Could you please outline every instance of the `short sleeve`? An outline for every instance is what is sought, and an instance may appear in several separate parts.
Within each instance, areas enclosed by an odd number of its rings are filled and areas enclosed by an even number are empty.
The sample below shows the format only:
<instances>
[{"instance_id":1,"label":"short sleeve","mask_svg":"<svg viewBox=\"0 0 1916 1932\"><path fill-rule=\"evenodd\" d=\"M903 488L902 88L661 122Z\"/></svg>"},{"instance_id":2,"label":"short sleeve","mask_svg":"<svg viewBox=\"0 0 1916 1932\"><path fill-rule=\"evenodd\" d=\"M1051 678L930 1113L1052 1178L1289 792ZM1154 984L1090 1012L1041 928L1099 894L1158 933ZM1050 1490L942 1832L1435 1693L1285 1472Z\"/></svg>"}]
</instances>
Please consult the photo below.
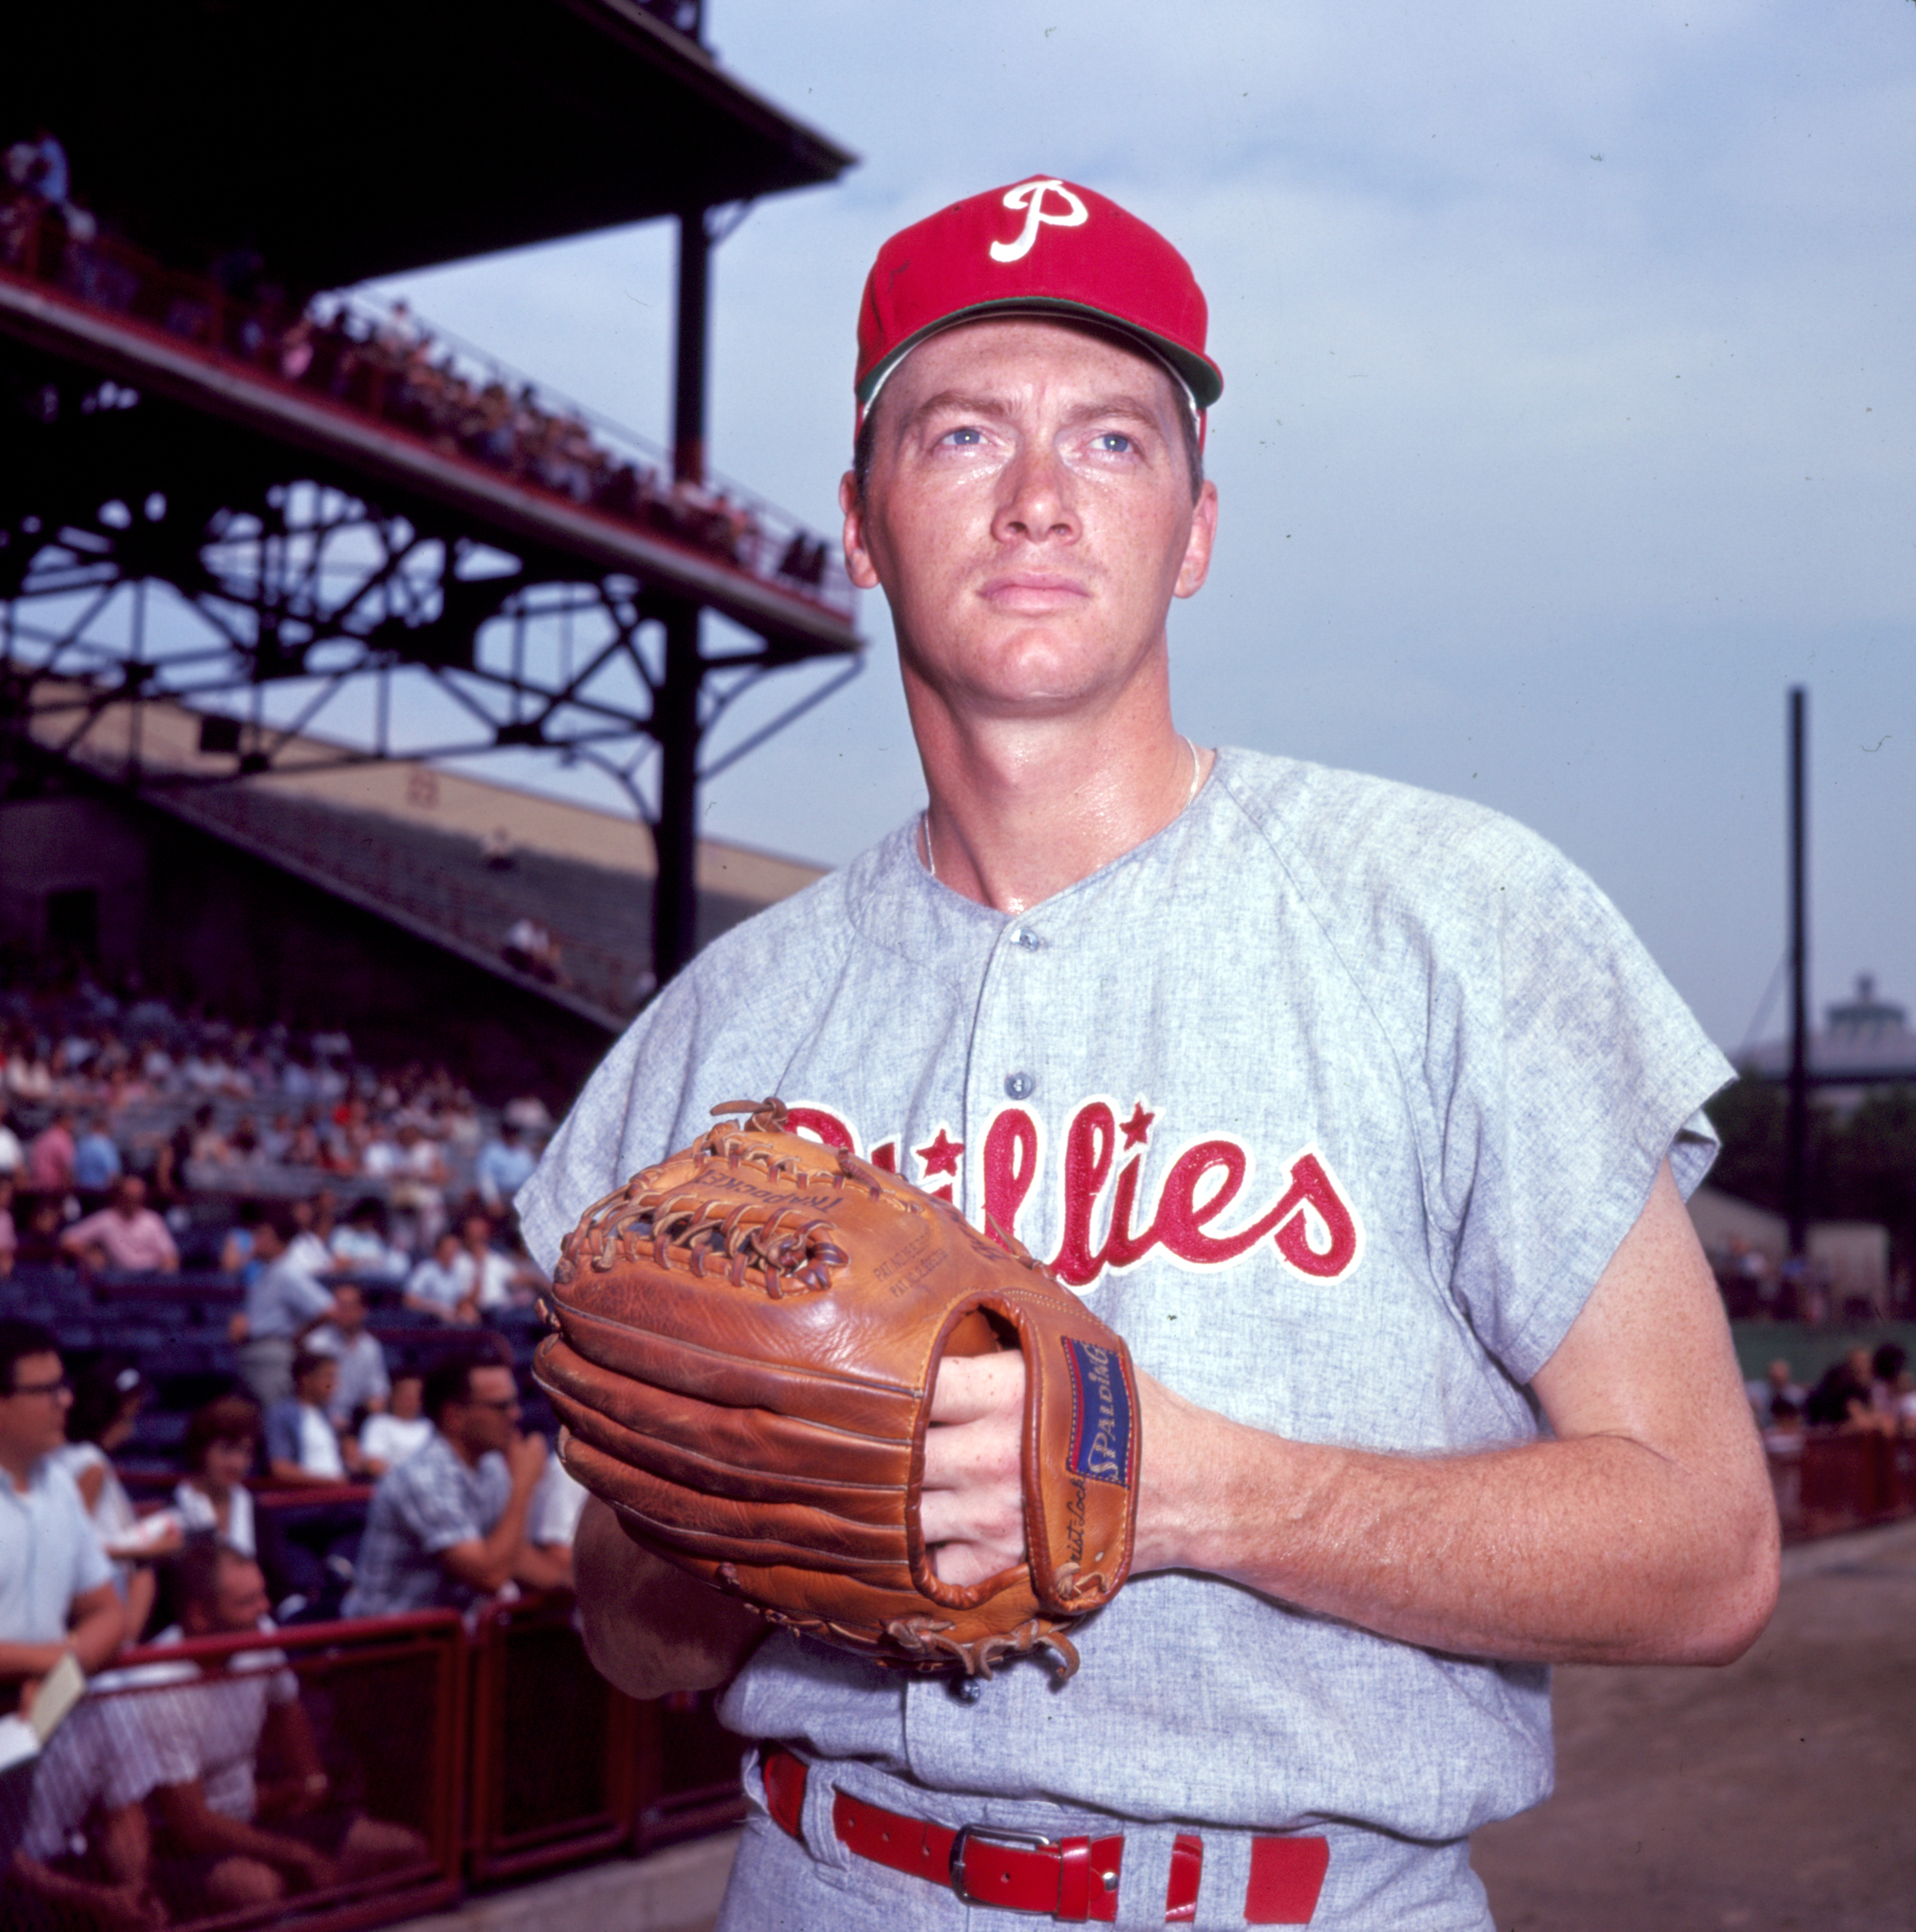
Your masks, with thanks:
<instances>
[{"instance_id":1,"label":"short sleeve","mask_svg":"<svg viewBox=\"0 0 1916 1932\"><path fill-rule=\"evenodd\" d=\"M1556 1350L1617 1247L1643 1212L1660 1166L1667 1158L1686 1197L1704 1178L1717 1146L1703 1106L1734 1074L1605 895L1545 841L1503 820L1464 853L1459 869L1476 931L1451 954L1462 967L1439 972L1440 1007L1454 1017L1455 1031L1426 1062L1438 1075L1433 1107L1442 1129L1437 1195L1455 1217L1453 1289L1480 1338L1516 1380L1527 1383Z\"/></svg>"},{"instance_id":2,"label":"short sleeve","mask_svg":"<svg viewBox=\"0 0 1916 1932\"><path fill-rule=\"evenodd\" d=\"M283 1401L274 1403L265 1416L266 1445L269 1460L299 1463L301 1458L301 1431L299 1411L296 1402Z\"/></svg>"}]
</instances>

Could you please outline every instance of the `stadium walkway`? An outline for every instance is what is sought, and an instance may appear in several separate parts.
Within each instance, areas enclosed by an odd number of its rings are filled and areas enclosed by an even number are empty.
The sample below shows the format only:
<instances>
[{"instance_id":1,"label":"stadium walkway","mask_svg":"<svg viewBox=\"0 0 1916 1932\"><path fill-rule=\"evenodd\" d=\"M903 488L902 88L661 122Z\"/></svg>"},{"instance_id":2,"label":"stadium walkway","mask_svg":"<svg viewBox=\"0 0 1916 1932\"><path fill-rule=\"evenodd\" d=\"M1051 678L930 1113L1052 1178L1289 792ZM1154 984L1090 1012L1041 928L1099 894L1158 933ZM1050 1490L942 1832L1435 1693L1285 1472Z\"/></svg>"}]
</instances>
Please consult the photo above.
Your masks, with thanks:
<instances>
[{"instance_id":1,"label":"stadium walkway","mask_svg":"<svg viewBox=\"0 0 1916 1932\"><path fill-rule=\"evenodd\" d=\"M473 1898L457 1910L409 1921L388 1932L709 1932L716 1918L734 1855L737 1832L729 1832L661 1851L642 1859L601 1864L496 1894Z\"/></svg>"},{"instance_id":2,"label":"stadium walkway","mask_svg":"<svg viewBox=\"0 0 1916 1932\"><path fill-rule=\"evenodd\" d=\"M1724 1670L1566 1669L1557 1673L1558 1795L1536 1811L1477 1834L1473 1859L1490 1893L1498 1932L1716 1932L1731 1927L1756 1932L1911 1932L1916 1917L1916 1523L1902 1523L1795 1547L1784 1554L1782 1597L1770 1627L1743 1660Z\"/></svg>"}]
</instances>

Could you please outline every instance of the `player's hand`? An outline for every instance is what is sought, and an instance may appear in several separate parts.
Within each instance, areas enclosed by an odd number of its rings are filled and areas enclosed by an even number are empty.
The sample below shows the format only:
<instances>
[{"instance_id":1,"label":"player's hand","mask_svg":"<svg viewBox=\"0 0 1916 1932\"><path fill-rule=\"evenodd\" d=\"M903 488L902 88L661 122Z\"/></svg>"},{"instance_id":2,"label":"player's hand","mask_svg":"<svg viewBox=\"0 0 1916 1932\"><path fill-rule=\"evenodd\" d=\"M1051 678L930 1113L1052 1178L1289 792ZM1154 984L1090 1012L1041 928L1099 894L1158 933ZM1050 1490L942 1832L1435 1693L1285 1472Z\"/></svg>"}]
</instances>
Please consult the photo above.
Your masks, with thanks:
<instances>
[{"instance_id":1,"label":"player's hand","mask_svg":"<svg viewBox=\"0 0 1916 1932\"><path fill-rule=\"evenodd\" d=\"M536 1432L516 1435L506 1451L509 1472L515 1487L529 1487L538 1481L547 1460L548 1449L544 1437Z\"/></svg>"},{"instance_id":2,"label":"player's hand","mask_svg":"<svg viewBox=\"0 0 1916 1932\"><path fill-rule=\"evenodd\" d=\"M993 1354L944 1359L938 1369L926 1442L920 1523L936 1574L944 1582L961 1586L982 1582L1025 1562L1026 1547L1020 1466L1026 1373L1022 1354L1011 1349Z\"/></svg>"},{"instance_id":3,"label":"player's hand","mask_svg":"<svg viewBox=\"0 0 1916 1932\"><path fill-rule=\"evenodd\" d=\"M968 1586L1025 1562L1027 1555L1020 1475L1025 1372L1022 1355L1007 1351L990 1355L946 1358L939 1367L927 1439L920 1522L937 1577L948 1583ZM1206 1463L1213 1428L1232 1426L1174 1392L1135 1364L1143 1447L1133 1574L1190 1566L1189 1545L1194 1522L1205 1516L1210 1483Z\"/></svg>"}]
</instances>

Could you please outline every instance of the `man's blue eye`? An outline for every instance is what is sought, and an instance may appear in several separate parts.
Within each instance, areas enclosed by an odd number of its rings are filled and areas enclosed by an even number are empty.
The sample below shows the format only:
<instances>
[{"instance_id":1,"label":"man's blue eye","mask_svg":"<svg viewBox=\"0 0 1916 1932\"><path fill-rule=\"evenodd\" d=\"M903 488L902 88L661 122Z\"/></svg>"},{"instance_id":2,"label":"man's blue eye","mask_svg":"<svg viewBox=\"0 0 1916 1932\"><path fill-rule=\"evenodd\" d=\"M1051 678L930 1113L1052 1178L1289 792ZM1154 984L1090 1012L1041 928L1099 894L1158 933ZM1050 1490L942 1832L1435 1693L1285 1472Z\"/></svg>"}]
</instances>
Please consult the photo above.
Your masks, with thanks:
<instances>
[{"instance_id":1,"label":"man's blue eye","mask_svg":"<svg viewBox=\"0 0 1916 1932\"><path fill-rule=\"evenodd\" d=\"M978 428L968 426L953 430L947 433L944 440L950 442L969 445L982 441L982 433Z\"/></svg>"},{"instance_id":2,"label":"man's blue eye","mask_svg":"<svg viewBox=\"0 0 1916 1932\"><path fill-rule=\"evenodd\" d=\"M1110 453L1126 453L1134 447L1132 440L1126 434L1117 432L1106 432L1100 434L1096 440L1099 447Z\"/></svg>"}]
</instances>

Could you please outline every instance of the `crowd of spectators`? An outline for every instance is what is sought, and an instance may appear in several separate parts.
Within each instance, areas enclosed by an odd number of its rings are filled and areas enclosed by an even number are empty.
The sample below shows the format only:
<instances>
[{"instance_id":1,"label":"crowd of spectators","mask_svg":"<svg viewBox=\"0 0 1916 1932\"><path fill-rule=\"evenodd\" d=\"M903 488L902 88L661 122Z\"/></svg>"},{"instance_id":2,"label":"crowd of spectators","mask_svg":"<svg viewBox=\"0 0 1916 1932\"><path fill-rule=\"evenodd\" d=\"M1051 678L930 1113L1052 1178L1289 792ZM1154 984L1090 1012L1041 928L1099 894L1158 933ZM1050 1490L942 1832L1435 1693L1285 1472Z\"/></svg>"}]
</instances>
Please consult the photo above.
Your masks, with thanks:
<instances>
[{"instance_id":1,"label":"crowd of spectators","mask_svg":"<svg viewBox=\"0 0 1916 1932\"><path fill-rule=\"evenodd\" d=\"M659 462L612 448L576 407L547 402L531 384L485 367L435 339L402 300L379 314L344 295L318 298L300 311L265 276L267 263L243 250L222 260L204 282L168 268L101 228L72 194L69 161L55 134L43 128L7 150L0 190L0 264L53 283L91 305L130 315L377 418L519 481L688 544L766 580L816 593L826 585L828 546L801 529L776 537L765 528L759 510L722 489L663 473Z\"/></svg>"},{"instance_id":2,"label":"crowd of spectators","mask_svg":"<svg viewBox=\"0 0 1916 1932\"><path fill-rule=\"evenodd\" d=\"M1775 1451L1799 1447L1810 1430L1916 1439L1916 1375L1909 1368L1907 1351L1898 1343L1886 1340L1873 1349L1860 1346L1845 1352L1811 1388L1796 1380L1790 1360L1779 1356L1770 1361L1764 1376L1748 1382L1745 1390L1767 1444Z\"/></svg>"},{"instance_id":3,"label":"crowd of spectators","mask_svg":"<svg viewBox=\"0 0 1916 1932\"><path fill-rule=\"evenodd\" d=\"M580 1492L520 1407L542 1281L515 1240L509 1206L548 1121L529 1100L496 1115L441 1070L362 1066L343 1037L247 1030L85 985L58 997L0 994L0 1273L12 1276L0 1328L0 1714L28 1710L64 1656L74 1658L93 1689L53 1734L23 1791L0 1776L0 1914L8 1923L151 1926L268 1904L284 1894L352 1881L421 1855L414 1825L299 1795L317 1772L299 1682L266 1636L245 1663L155 1665L152 1653L192 1637L441 1605L473 1613L504 1594L568 1586ZM146 1347L121 1345L151 1306L192 1311L192 1372L178 1373L180 1342L149 1327ZM192 1411L163 1412L183 1388Z\"/></svg>"}]
</instances>

